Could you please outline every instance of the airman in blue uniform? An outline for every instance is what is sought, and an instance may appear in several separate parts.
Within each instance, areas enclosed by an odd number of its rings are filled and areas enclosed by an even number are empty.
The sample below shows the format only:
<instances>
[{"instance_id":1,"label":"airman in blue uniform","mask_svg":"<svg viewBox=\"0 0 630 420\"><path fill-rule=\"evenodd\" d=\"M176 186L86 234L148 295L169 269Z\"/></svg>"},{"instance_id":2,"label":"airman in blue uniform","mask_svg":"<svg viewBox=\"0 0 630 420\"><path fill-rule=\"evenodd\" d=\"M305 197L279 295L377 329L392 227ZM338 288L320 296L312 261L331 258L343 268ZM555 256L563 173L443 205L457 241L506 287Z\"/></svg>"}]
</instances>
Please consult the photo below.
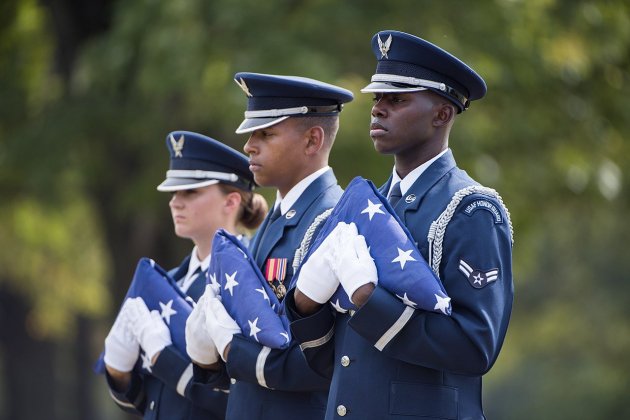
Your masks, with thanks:
<instances>
[{"instance_id":1,"label":"airman in blue uniform","mask_svg":"<svg viewBox=\"0 0 630 420\"><path fill-rule=\"evenodd\" d=\"M354 99L352 93L344 89L308 78L250 73L236 73L235 80L249 99L244 120L236 132L250 134L244 149L249 156L249 164L257 184L277 188L277 198L275 204L251 242L250 251L279 300L283 300L299 260L296 253L317 227L322 214L333 207L342 195L342 191L327 161L338 129L339 120L338 116L344 104ZM246 335L227 331L221 334L221 325L207 327L215 344L228 342L218 350L225 360L231 383L227 412L227 419L288 419L321 419L324 415L330 380L311 370L296 343L292 341L287 349L273 349L263 346ZM214 321L208 316L207 323L218 323L228 315L224 313Z\"/></svg>"},{"instance_id":2,"label":"airman in blue uniform","mask_svg":"<svg viewBox=\"0 0 630 420\"><path fill-rule=\"evenodd\" d=\"M389 199L395 211L411 233L421 253L442 282L452 304L452 316L414 309L380 286L375 269L373 278L350 278L344 275L344 266L373 264L370 258L347 260L338 262L338 281L347 290L357 290L351 297L358 310L344 314L333 311L329 305L322 306L295 288L285 301L294 336L300 342L310 366L332 380L325 419L485 419L482 404L482 377L496 361L507 330L513 299L512 263L512 228L508 212L496 191L482 186L457 166L448 142L450 130L457 115L486 94L486 85L482 78L467 65L446 51L418 37L397 31L381 31L372 38L372 47L378 63L370 84L361 91L374 94L370 130L375 149L381 154L393 154L395 164L392 174L380 192ZM331 280L332 291L338 284Z\"/></svg>"},{"instance_id":3,"label":"airman in blue uniform","mask_svg":"<svg viewBox=\"0 0 630 420\"><path fill-rule=\"evenodd\" d=\"M196 303L204 291L214 232L221 227L236 234L237 226L255 230L268 210L263 197L253 192L254 182L247 158L242 154L211 138L193 132L177 131L169 134L166 141L170 156L170 166L165 179L156 189L171 193L172 197L169 203L177 236L191 239L195 245L191 254L176 268L169 272L181 290ZM113 400L124 410L142 416L146 419L224 419L227 404L229 381L211 380L211 374L195 366L171 344L168 330L161 319L147 319L145 324L156 333L141 335L128 326L142 349L148 353L151 346L156 349L150 374L143 374L129 369L138 357L138 346L123 345L125 334L120 334L121 323L116 323L106 341L105 360L107 364L107 378ZM193 343L198 348L205 343ZM207 349L201 348L202 355ZM127 369L120 367L127 364Z\"/></svg>"}]
</instances>

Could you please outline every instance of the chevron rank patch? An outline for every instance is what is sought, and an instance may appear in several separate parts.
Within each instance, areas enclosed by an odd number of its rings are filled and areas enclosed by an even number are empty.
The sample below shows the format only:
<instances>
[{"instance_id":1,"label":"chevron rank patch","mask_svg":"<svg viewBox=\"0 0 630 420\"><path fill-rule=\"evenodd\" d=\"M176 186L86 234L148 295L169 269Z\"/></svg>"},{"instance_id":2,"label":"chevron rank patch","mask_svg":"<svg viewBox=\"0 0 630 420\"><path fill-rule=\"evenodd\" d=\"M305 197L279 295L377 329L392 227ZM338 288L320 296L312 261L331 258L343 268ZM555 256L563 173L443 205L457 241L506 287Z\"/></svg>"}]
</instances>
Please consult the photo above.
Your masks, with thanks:
<instances>
[{"instance_id":1,"label":"chevron rank patch","mask_svg":"<svg viewBox=\"0 0 630 420\"><path fill-rule=\"evenodd\" d=\"M473 268L466 262L464 260L460 260L459 265L459 269L462 274L466 277L471 286L477 289L480 289L486 286L486 285L495 281L498 279L499 269L493 269L486 271L481 270Z\"/></svg>"},{"instance_id":2,"label":"chevron rank patch","mask_svg":"<svg viewBox=\"0 0 630 420\"><path fill-rule=\"evenodd\" d=\"M495 204L487 200L483 199L479 199L471 203L464 208L464 213L470 216L478 210L484 210L490 212L493 216L495 220L495 224L500 224L504 221L501 213Z\"/></svg>"}]
</instances>

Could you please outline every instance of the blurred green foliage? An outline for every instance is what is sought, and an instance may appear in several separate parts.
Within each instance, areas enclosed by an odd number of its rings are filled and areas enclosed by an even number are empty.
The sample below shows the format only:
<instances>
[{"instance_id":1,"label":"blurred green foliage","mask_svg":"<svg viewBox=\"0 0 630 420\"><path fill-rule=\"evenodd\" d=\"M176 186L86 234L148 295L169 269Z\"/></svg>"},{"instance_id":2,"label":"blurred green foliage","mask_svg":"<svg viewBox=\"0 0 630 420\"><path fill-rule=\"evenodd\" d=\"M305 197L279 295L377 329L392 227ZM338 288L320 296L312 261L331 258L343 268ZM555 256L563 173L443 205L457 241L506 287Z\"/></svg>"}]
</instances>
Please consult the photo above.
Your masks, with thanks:
<instances>
[{"instance_id":1,"label":"blurred green foliage","mask_svg":"<svg viewBox=\"0 0 630 420\"><path fill-rule=\"evenodd\" d=\"M630 103L630 4L624 0L483 0L475 2L403 0L387 3L373 1L291 0L265 1L241 0L187 1L145 0L113 2L109 28L80 44L67 77L54 70L59 54L50 11L34 0L6 0L0 7L0 202L0 262L5 269L0 281L32 302L32 318L26 321L31 334L62 338L72 333L73 318L80 315L100 320L110 318L115 302L107 292L123 273L132 274L134 257L123 263L117 254L145 255L157 230L172 236L163 196L154 190L169 165L163 139L171 129L200 131L240 149L247 138L233 134L241 118L246 99L231 79L237 70L313 77L351 89L357 98L345 108L331 162L343 186L358 174L382 184L391 171L392 159L374 152L367 131L372 96L360 94L375 66L369 43L372 35L380 29L399 29L431 40L471 64L487 80L489 94L459 117L450 141L459 165L483 183L500 191L511 212L515 228L514 273L516 292L512 322L502 354L486 380L485 399L490 419L577 419L630 417L624 398L630 390L630 327L628 238L630 226L624 219L629 212L630 122L626 114ZM274 193L262 190L271 202Z\"/></svg>"}]
</instances>

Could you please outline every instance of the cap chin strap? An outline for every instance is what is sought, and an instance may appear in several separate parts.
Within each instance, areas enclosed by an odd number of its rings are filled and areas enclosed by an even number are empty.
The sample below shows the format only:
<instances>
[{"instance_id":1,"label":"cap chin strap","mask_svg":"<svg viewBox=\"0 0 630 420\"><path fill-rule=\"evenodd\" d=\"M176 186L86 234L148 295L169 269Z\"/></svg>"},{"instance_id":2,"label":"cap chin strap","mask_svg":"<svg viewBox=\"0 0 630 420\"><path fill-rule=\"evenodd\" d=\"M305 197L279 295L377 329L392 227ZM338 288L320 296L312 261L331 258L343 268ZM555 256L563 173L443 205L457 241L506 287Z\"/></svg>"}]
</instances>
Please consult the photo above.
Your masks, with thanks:
<instances>
[{"instance_id":1,"label":"cap chin strap","mask_svg":"<svg viewBox=\"0 0 630 420\"><path fill-rule=\"evenodd\" d=\"M304 114L308 113L308 107L304 106L299 107L280 109L263 110L253 111L245 111L244 115L246 119L253 118L266 118L271 117L273 118L283 116Z\"/></svg>"},{"instance_id":2,"label":"cap chin strap","mask_svg":"<svg viewBox=\"0 0 630 420\"><path fill-rule=\"evenodd\" d=\"M377 73L372 76L371 81L376 82L399 83L409 85L424 87L439 90L452 96L458 101L460 102L464 109L468 108L469 102L468 98L453 88L444 83L423 79L416 78L408 76L404 76L392 74Z\"/></svg>"},{"instance_id":3,"label":"cap chin strap","mask_svg":"<svg viewBox=\"0 0 630 420\"><path fill-rule=\"evenodd\" d=\"M236 174L232 173L228 173L212 171L194 170L168 170L166 174L167 178L206 179L214 179L222 181L236 182L240 179Z\"/></svg>"},{"instance_id":4,"label":"cap chin strap","mask_svg":"<svg viewBox=\"0 0 630 420\"><path fill-rule=\"evenodd\" d=\"M289 108L264 110L245 111L244 115L246 119L261 118L273 118L285 116L309 114L310 113L322 114L329 113L335 113L340 112L342 108L342 104L329 106L305 106Z\"/></svg>"}]
</instances>

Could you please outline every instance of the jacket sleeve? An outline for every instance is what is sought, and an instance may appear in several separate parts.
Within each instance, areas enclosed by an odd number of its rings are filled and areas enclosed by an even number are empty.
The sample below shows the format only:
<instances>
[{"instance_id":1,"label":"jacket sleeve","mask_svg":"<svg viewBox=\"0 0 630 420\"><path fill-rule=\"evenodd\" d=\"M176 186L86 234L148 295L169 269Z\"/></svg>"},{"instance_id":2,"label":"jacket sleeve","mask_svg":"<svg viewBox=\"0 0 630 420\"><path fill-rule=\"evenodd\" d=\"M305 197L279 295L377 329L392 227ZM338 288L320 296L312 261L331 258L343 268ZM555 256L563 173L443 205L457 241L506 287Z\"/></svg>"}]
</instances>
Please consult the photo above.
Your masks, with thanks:
<instances>
[{"instance_id":1,"label":"jacket sleeve","mask_svg":"<svg viewBox=\"0 0 630 420\"><path fill-rule=\"evenodd\" d=\"M216 413L218 418L224 416L227 398L225 393L229 387L229 380L224 370L217 372L207 371L196 367L184 357L172 344L162 350L152 370L152 374L170 388L175 390L179 394L191 401L194 405Z\"/></svg>"},{"instance_id":2,"label":"jacket sleeve","mask_svg":"<svg viewBox=\"0 0 630 420\"><path fill-rule=\"evenodd\" d=\"M110 395L116 404L125 412L139 416L143 415L146 405L146 395L144 391L144 383L141 375L134 371L131 372L131 381L126 390L117 390L112 378L106 371L105 374L108 386L110 390Z\"/></svg>"},{"instance_id":3,"label":"jacket sleeve","mask_svg":"<svg viewBox=\"0 0 630 420\"><path fill-rule=\"evenodd\" d=\"M335 315L329 305L324 305L316 313L306 317L299 316L295 304L294 293L295 289L292 289L285 298L285 307L294 339L298 342L309 366L316 372L322 376L328 378L332 378L334 364L334 341Z\"/></svg>"},{"instance_id":4,"label":"jacket sleeve","mask_svg":"<svg viewBox=\"0 0 630 420\"><path fill-rule=\"evenodd\" d=\"M330 381L316 373L307 363L296 340L292 340L288 348L284 349L272 349L247 338L241 334L236 334L232 340L227 363L227 369L230 377L236 380L241 380L258 384L269 389L289 391L307 391L328 390Z\"/></svg>"},{"instance_id":5,"label":"jacket sleeve","mask_svg":"<svg viewBox=\"0 0 630 420\"><path fill-rule=\"evenodd\" d=\"M412 309L405 305L392 294L378 286L366 304L356 312L349 322L349 326L380 350L389 356L409 363L466 375L481 375L488 371L496 360L505 336L511 311L513 296L512 267L512 239L509 221L499 203L489 198L472 195L463 200L457 208L445 232L440 270L440 277L452 303L452 316ZM489 208L468 212L475 200L484 202Z\"/></svg>"}]
</instances>

